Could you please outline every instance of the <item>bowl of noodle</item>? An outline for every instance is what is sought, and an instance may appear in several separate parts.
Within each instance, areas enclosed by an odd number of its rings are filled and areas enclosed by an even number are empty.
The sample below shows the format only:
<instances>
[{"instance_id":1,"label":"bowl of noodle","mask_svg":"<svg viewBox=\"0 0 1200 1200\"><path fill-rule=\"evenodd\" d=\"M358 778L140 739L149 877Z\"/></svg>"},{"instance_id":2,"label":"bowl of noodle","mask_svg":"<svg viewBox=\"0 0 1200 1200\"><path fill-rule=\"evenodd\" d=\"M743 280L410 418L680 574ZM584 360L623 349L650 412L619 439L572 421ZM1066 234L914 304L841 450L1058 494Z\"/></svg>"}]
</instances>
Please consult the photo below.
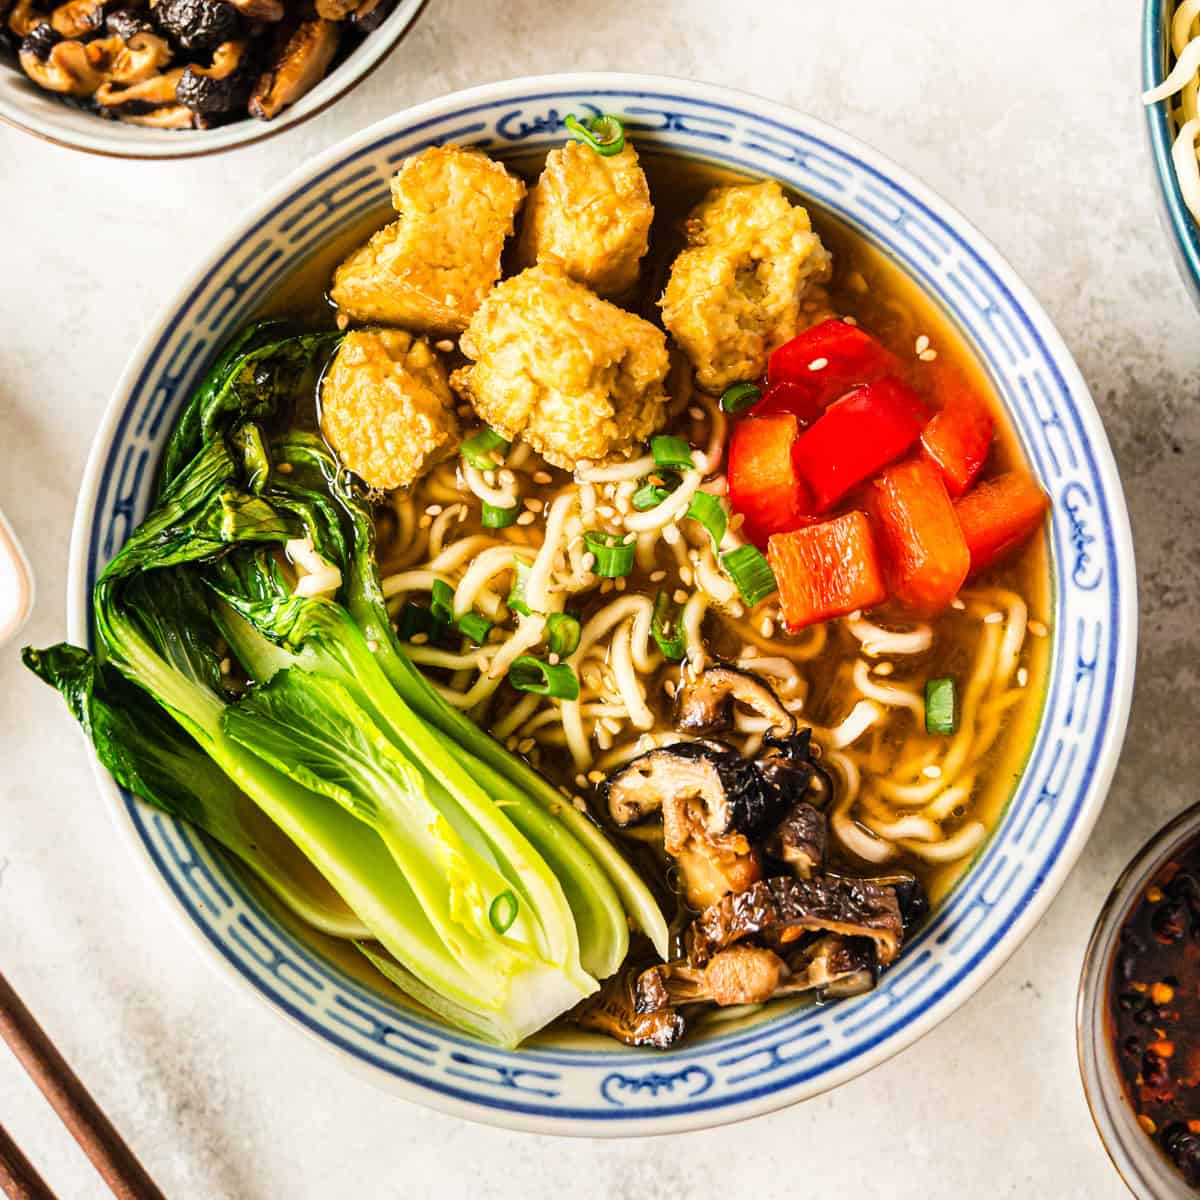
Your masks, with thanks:
<instances>
[{"instance_id":1,"label":"bowl of noodle","mask_svg":"<svg viewBox=\"0 0 1200 1200\"><path fill-rule=\"evenodd\" d=\"M511 1128L593 1136L673 1132L739 1120L834 1088L909 1045L965 1001L1023 941L1059 889L1097 819L1120 748L1130 699L1136 632L1135 577L1125 502L1101 423L1077 368L1043 311L997 252L958 214L885 157L820 122L776 104L701 83L604 73L551 76L486 85L403 111L309 162L236 225L163 312L132 357L97 436L79 503L71 557L70 635L90 647L95 582L153 505L156 475L178 417L220 349L256 319L289 319L341 346L288 418L313 445L317 432L371 487L376 569L398 646L441 705L472 721L608 837L653 889L693 917L713 897L714 878L663 858L669 823L617 803L635 765L650 779L664 755L728 778L802 778L821 826L819 851L791 854L780 838L731 855L755 879L786 859L795 874L768 878L780 910L806 888L854 898L852 986L800 986L797 946L816 972L813 923L755 943L785 982L769 1002L724 1003L716 978L671 961L657 977L687 1014L687 1036L632 1047L598 1034L598 1023L562 1019L511 1049L466 1032L403 995L348 943L309 927L205 835L96 774L121 832L152 881L221 970L359 1072L418 1103ZM518 194L548 176L576 113L615 115L639 158L652 211L631 276L594 283L604 300L542 263L522 269L526 234L510 242L498 282L465 333L418 340L356 315L345 275L368 239L384 237L392 177L452 145L455 166ZM792 224L811 274L788 328L842 347L807 356L800 381L837 369L851 346L885 364L817 417L743 411L748 376L731 388L706 354L704 306L688 306L686 271L730 196ZM594 348L604 338L629 339L622 364L653 359L655 423L611 449L585 450L543 423L506 429L504 370L557 370L570 348L513 349L511 317L543 322L563 297L574 314L541 334ZM737 446L753 430L804 429L783 458L800 462L818 433L865 405L911 423L915 395L924 425L873 465L895 464L859 491L820 475L831 454L809 454L822 514L766 529L765 480ZM444 399L453 439L399 487L339 421L339 404L360 404L370 370L402 363ZM940 573L838 577L872 537L886 541L888 504L923 504L929 480L962 563L948 590ZM932 419L966 405L988 431L968 479L942 477ZM281 568L301 595L337 595L343 581L308 541ZM828 586L817 602L787 559L835 532L844 539L823 560ZM1004 495L1033 515L1009 540L983 536ZM696 680L735 691L705 707ZM455 396L427 374L440 355ZM904 902L918 891L930 903L917 914ZM877 922L864 899L892 906ZM843 436L843 457L863 450Z\"/></svg>"},{"instance_id":2,"label":"bowl of noodle","mask_svg":"<svg viewBox=\"0 0 1200 1200\"><path fill-rule=\"evenodd\" d=\"M1200 304L1200 77L1200 5L1194 0L1149 0L1145 8L1143 34L1143 82L1150 147L1159 186L1160 209L1181 275L1195 300Z\"/></svg>"}]
</instances>

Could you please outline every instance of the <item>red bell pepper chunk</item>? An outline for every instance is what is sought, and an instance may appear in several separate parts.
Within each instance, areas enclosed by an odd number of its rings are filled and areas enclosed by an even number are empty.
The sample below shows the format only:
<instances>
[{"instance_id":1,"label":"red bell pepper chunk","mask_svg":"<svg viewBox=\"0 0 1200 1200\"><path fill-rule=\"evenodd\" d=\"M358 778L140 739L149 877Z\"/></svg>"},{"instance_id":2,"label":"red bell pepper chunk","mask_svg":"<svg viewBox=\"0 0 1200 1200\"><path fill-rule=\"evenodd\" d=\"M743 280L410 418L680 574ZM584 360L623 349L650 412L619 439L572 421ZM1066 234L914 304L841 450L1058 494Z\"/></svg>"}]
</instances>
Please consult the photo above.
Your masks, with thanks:
<instances>
[{"instance_id":1,"label":"red bell pepper chunk","mask_svg":"<svg viewBox=\"0 0 1200 1200\"><path fill-rule=\"evenodd\" d=\"M767 557L778 583L781 614L786 627L791 633L814 623L878 605L888 596L870 524L864 512L852 511L831 520L769 537Z\"/></svg>"},{"instance_id":2,"label":"red bell pepper chunk","mask_svg":"<svg viewBox=\"0 0 1200 1200\"><path fill-rule=\"evenodd\" d=\"M823 416L800 436L793 453L799 473L808 484L819 510L826 510L848 492L906 453L920 437L927 414L916 393L898 380L888 377L856 389L828 407Z\"/></svg>"},{"instance_id":3,"label":"red bell pepper chunk","mask_svg":"<svg viewBox=\"0 0 1200 1200\"><path fill-rule=\"evenodd\" d=\"M766 416L784 414L795 415L803 427L812 424L822 413L826 403L808 387L789 381L780 381L767 386L760 399L750 411L752 416Z\"/></svg>"},{"instance_id":4,"label":"red bell pepper chunk","mask_svg":"<svg viewBox=\"0 0 1200 1200\"><path fill-rule=\"evenodd\" d=\"M962 496L972 485L984 466L991 444L994 427L994 417L986 404L956 371L943 371L936 376L935 393L942 401L940 409L929 422L922 435L922 444L927 455L940 468L948 491L956 498Z\"/></svg>"},{"instance_id":5,"label":"red bell pepper chunk","mask_svg":"<svg viewBox=\"0 0 1200 1200\"><path fill-rule=\"evenodd\" d=\"M793 461L793 448L799 429L798 419L790 414L769 417L748 417L736 423L729 445L727 475L729 501L733 511L744 515L743 533L761 548L770 534L795 529L809 520L812 501Z\"/></svg>"},{"instance_id":6,"label":"red bell pepper chunk","mask_svg":"<svg viewBox=\"0 0 1200 1200\"><path fill-rule=\"evenodd\" d=\"M869 502L883 556L889 588L893 598L917 615L934 616L948 607L965 581L970 565L970 554L951 500L938 468L925 458L914 458L886 469L869 487Z\"/></svg>"},{"instance_id":7,"label":"red bell pepper chunk","mask_svg":"<svg viewBox=\"0 0 1200 1200\"><path fill-rule=\"evenodd\" d=\"M1039 527L1049 506L1049 499L1030 475L1014 470L982 483L956 503L955 509L970 555L970 575L977 575L1023 544Z\"/></svg>"},{"instance_id":8,"label":"red bell pepper chunk","mask_svg":"<svg viewBox=\"0 0 1200 1200\"><path fill-rule=\"evenodd\" d=\"M828 319L801 333L774 351L769 358L767 378L769 384L788 382L803 390L808 402L794 411L803 417L805 412L819 413L820 409L856 386L866 384L899 371L899 362L880 342L857 326L838 319Z\"/></svg>"}]
</instances>

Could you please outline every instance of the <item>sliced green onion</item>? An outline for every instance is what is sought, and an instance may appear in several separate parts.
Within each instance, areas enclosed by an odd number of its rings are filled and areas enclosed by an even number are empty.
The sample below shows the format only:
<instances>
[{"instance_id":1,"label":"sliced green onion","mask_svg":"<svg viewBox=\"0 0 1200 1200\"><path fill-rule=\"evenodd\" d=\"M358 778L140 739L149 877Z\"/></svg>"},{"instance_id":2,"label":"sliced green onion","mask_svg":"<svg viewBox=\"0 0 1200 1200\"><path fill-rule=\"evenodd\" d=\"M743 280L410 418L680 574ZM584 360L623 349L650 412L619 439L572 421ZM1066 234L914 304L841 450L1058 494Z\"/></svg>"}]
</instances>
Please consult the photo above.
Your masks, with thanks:
<instances>
[{"instance_id":1,"label":"sliced green onion","mask_svg":"<svg viewBox=\"0 0 1200 1200\"><path fill-rule=\"evenodd\" d=\"M694 462L690 447L684 439L671 435L657 435L651 439L651 450L656 466L660 468L681 471L694 468Z\"/></svg>"},{"instance_id":2,"label":"sliced green onion","mask_svg":"<svg viewBox=\"0 0 1200 1200\"><path fill-rule=\"evenodd\" d=\"M515 659L509 668L508 679L513 688L519 691L570 701L578 699L580 692L579 682L573 669L565 663L551 665L528 654Z\"/></svg>"},{"instance_id":3,"label":"sliced green onion","mask_svg":"<svg viewBox=\"0 0 1200 1200\"><path fill-rule=\"evenodd\" d=\"M620 153L625 143L624 127L619 118L610 114L603 114L590 118L585 125L572 114L568 114L564 121L565 128L572 134L602 156L607 157Z\"/></svg>"},{"instance_id":4,"label":"sliced green onion","mask_svg":"<svg viewBox=\"0 0 1200 1200\"><path fill-rule=\"evenodd\" d=\"M484 502L482 506L482 524L484 528L502 529L514 524L521 511L520 504L508 508L500 507Z\"/></svg>"},{"instance_id":5,"label":"sliced green onion","mask_svg":"<svg viewBox=\"0 0 1200 1200\"><path fill-rule=\"evenodd\" d=\"M397 636L401 642L410 642L415 635L423 634L431 638L438 635L443 627L433 614L430 608L410 601L404 604L397 622Z\"/></svg>"},{"instance_id":6,"label":"sliced green onion","mask_svg":"<svg viewBox=\"0 0 1200 1200\"><path fill-rule=\"evenodd\" d=\"M501 462L511 446L508 441L489 427L485 428L468 438L461 444L460 451L465 461L472 467L482 471L495 470L499 464L496 457L496 451L500 452Z\"/></svg>"},{"instance_id":7,"label":"sliced green onion","mask_svg":"<svg viewBox=\"0 0 1200 1200\"><path fill-rule=\"evenodd\" d=\"M490 923L497 933L503 934L510 928L516 919L518 911L518 902L512 890L506 890L495 897L489 907L488 915Z\"/></svg>"},{"instance_id":8,"label":"sliced green onion","mask_svg":"<svg viewBox=\"0 0 1200 1200\"><path fill-rule=\"evenodd\" d=\"M696 492L690 501L686 516L698 521L709 534L712 540L714 553L718 552L726 531L728 522L728 515L718 498L706 492Z\"/></svg>"},{"instance_id":9,"label":"sliced green onion","mask_svg":"<svg viewBox=\"0 0 1200 1200\"><path fill-rule=\"evenodd\" d=\"M655 507L663 501L679 486L680 480L678 473L674 471L664 471L646 477L632 497L631 504L636 511L646 511Z\"/></svg>"},{"instance_id":10,"label":"sliced green onion","mask_svg":"<svg viewBox=\"0 0 1200 1200\"><path fill-rule=\"evenodd\" d=\"M747 544L721 555L721 564L736 586L746 606L753 607L778 589L776 578L764 555L754 546Z\"/></svg>"},{"instance_id":11,"label":"sliced green onion","mask_svg":"<svg viewBox=\"0 0 1200 1200\"><path fill-rule=\"evenodd\" d=\"M460 632L478 645L484 645L493 627L493 623L481 614L471 611L458 618L456 623Z\"/></svg>"},{"instance_id":12,"label":"sliced green onion","mask_svg":"<svg viewBox=\"0 0 1200 1200\"><path fill-rule=\"evenodd\" d=\"M958 720L956 686L952 677L927 680L925 691L925 724L927 732L933 734L951 734L955 732Z\"/></svg>"},{"instance_id":13,"label":"sliced green onion","mask_svg":"<svg viewBox=\"0 0 1200 1200\"><path fill-rule=\"evenodd\" d=\"M532 616L532 611L526 599L528 580L531 568L527 563L520 559L514 559L514 582L506 601L507 608L524 616Z\"/></svg>"},{"instance_id":14,"label":"sliced green onion","mask_svg":"<svg viewBox=\"0 0 1200 1200\"><path fill-rule=\"evenodd\" d=\"M559 612L548 615L546 623L546 639L549 652L563 659L569 657L578 647L581 634L581 626L578 617L571 613Z\"/></svg>"},{"instance_id":15,"label":"sliced green onion","mask_svg":"<svg viewBox=\"0 0 1200 1200\"><path fill-rule=\"evenodd\" d=\"M431 591L431 611L435 620L446 625L451 625L455 624L454 607L454 589L442 579L434 579Z\"/></svg>"},{"instance_id":16,"label":"sliced green onion","mask_svg":"<svg viewBox=\"0 0 1200 1200\"><path fill-rule=\"evenodd\" d=\"M744 411L754 405L761 398L761 391L757 384L750 382L739 382L728 387L720 398L720 408L729 415L735 415Z\"/></svg>"},{"instance_id":17,"label":"sliced green onion","mask_svg":"<svg viewBox=\"0 0 1200 1200\"><path fill-rule=\"evenodd\" d=\"M670 661L680 661L685 657L686 641L685 631L679 619L681 611L668 592L660 590L655 597L651 630L654 639L663 655Z\"/></svg>"},{"instance_id":18,"label":"sliced green onion","mask_svg":"<svg viewBox=\"0 0 1200 1200\"><path fill-rule=\"evenodd\" d=\"M624 540L625 535L592 530L584 533L585 546L595 559L592 569L595 574L603 578L615 578L627 576L633 568L635 556L635 544Z\"/></svg>"}]
</instances>

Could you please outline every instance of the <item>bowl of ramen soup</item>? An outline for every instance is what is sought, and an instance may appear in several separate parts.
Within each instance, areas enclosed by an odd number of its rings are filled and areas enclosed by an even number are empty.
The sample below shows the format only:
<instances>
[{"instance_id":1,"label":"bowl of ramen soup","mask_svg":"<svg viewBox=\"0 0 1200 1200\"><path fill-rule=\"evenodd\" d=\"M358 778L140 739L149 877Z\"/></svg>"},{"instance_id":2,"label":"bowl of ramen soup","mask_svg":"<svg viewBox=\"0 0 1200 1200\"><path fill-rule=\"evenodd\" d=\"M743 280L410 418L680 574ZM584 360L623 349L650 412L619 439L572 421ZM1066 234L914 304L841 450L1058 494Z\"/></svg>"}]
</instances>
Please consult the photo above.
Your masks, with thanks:
<instances>
[{"instance_id":1,"label":"bowl of ramen soup","mask_svg":"<svg viewBox=\"0 0 1200 1200\"><path fill-rule=\"evenodd\" d=\"M1082 971L1077 1016L1078 1051L1085 1092L1096 1128L1113 1163L1134 1196L1150 1198L1193 1196L1200 1183L1200 1049L1196 1038L1200 1023L1196 1009L1200 969L1200 808L1193 806L1166 825L1138 852L1117 881L1097 921Z\"/></svg>"},{"instance_id":2,"label":"bowl of ramen soup","mask_svg":"<svg viewBox=\"0 0 1200 1200\"><path fill-rule=\"evenodd\" d=\"M26 663L66 696L92 738L119 826L216 961L346 1060L414 1100L507 1126L590 1135L665 1132L739 1119L832 1088L910 1043L966 999L1034 926L1077 855L1100 807L1124 730L1135 640L1133 571L1125 507L1102 428L1078 373L1045 316L1000 258L961 217L875 152L794 111L704 85L602 74L512 81L445 98L389 119L304 168L234 230L137 349L98 437L80 507L73 554L72 645L26 650Z\"/></svg>"}]
</instances>

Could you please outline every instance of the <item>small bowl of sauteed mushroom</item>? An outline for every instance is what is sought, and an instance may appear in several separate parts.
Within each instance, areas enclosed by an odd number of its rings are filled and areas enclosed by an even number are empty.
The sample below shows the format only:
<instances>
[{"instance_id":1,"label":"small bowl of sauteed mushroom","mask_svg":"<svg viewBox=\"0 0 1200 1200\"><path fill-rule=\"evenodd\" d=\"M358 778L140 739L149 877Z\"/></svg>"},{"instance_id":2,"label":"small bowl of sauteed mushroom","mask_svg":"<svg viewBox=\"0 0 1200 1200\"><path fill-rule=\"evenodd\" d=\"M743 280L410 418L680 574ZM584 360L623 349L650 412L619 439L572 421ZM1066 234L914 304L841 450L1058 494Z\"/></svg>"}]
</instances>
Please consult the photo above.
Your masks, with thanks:
<instances>
[{"instance_id":1,"label":"small bowl of sauteed mushroom","mask_svg":"<svg viewBox=\"0 0 1200 1200\"><path fill-rule=\"evenodd\" d=\"M251 143L304 121L337 100L371 72L395 46L423 8L422 0L0 0L0 120L61 145L95 153L138 158L179 158L211 153Z\"/></svg>"}]
</instances>

